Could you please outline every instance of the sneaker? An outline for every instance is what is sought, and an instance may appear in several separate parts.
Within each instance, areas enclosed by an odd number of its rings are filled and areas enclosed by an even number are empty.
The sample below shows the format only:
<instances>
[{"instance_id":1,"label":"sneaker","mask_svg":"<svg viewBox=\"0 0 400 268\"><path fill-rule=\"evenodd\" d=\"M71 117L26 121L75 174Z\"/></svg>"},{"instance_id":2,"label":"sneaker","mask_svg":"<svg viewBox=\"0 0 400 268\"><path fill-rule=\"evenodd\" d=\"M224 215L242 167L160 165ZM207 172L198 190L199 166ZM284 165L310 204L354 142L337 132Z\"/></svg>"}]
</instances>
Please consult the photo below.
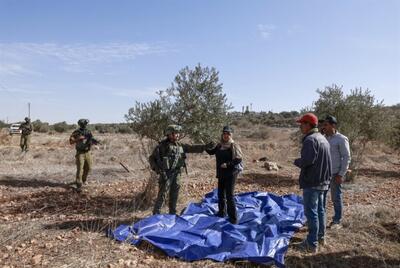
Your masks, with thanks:
<instances>
[{"instance_id":1,"label":"sneaker","mask_svg":"<svg viewBox=\"0 0 400 268\"><path fill-rule=\"evenodd\" d=\"M316 247L309 245L309 244L305 239L304 241L296 245L296 248L301 251L309 253L317 253L318 251L318 247Z\"/></svg>"},{"instance_id":2,"label":"sneaker","mask_svg":"<svg viewBox=\"0 0 400 268\"><path fill-rule=\"evenodd\" d=\"M342 226L340 222L332 221L327 227L328 229L337 230L342 228Z\"/></svg>"},{"instance_id":3,"label":"sneaker","mask_svg":"<svg viewBox=\"0 0 400 268\"><path fill-rule=\"evenodd\" d=\"M320 238L318 241L318 245L323 246L327 245L326 244L326 239L324 238Z\"/></svg>"}]
</instances>

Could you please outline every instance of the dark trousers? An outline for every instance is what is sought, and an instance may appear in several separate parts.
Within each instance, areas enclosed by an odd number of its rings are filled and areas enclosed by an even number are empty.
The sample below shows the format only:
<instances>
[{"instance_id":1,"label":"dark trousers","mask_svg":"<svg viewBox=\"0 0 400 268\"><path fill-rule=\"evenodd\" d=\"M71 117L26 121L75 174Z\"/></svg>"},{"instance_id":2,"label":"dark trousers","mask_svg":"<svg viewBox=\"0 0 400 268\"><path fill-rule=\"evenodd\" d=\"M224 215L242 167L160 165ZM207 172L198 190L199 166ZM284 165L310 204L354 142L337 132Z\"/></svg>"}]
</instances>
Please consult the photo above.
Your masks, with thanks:
<instances>
[{"instance_id":1,"label":"dark trousers","mask_svg":"<svg viewBox=\"0 0 400 268\"><path fill-rule=\"evenodd\" d=\"M234 197L234 190L236 179L237 176L233 175L232 176L228 176L223 178L218 178L218 202L219 210L218 215L224 217L227 213L229 217L230 222L235 223L237 222L237 215Z\"/></svg>"}]
</instances>

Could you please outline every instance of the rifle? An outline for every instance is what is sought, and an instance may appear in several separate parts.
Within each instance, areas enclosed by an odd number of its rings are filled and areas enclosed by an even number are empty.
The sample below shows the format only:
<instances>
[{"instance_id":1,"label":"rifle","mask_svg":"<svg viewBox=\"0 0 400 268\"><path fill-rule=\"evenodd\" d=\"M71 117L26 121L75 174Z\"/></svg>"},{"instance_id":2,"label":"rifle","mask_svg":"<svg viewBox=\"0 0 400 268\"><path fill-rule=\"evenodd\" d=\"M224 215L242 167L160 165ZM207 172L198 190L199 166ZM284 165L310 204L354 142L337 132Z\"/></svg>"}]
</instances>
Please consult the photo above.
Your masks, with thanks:
<instances>
[{"instance_id":1,"label":"rifle","mask_svg":"<svg viewBox=\"0 0 400 268\"><path fill-rule=\"evenodd\" d=\"M102 145L102 143L98 140L93 137L93 135L89 134L91 135L86 134L84 135L86 140L85 145Z\"/></svg>"}]
</instances>

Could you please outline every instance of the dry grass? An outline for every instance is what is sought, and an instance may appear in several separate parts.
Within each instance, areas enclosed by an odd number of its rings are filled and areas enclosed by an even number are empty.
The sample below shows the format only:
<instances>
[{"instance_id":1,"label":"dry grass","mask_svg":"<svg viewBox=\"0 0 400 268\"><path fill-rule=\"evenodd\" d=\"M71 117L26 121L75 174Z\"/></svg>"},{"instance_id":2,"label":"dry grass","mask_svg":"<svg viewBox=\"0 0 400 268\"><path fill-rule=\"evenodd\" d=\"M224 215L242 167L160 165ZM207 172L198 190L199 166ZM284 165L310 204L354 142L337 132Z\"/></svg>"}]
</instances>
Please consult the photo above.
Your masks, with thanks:
<instances>
[{"instance_id":1,"label":"dry grass","mask_svg":"<svg viewBox=\"0 0 400 268\"><path fill-rule=\"evenodd\" d=\"M97 135L103 144L93 150L95 164L88 185L82 194L78 194L69 186L75 177L74 149L68 145L68 134L47 135L35 133L32 139L32 150L27 154L19 154L18 137L0 136L0 266L11 267L37 266L50 267L248 267L255 267L247 262L216 263L211 261L202 261L190 263L167 257L159 250L145 243L138 247L116 243L105 236L106 230L122 223L131 223L150 215L156 189L155 178L147 169L147 156L152 146L132 135L114 134ZM351 184L346 184L344 229L328 232L328 245L315 255L302 255L291 247L288 252L287 261L289 267L400 267L399 218L400 214L398 193L400 189L400 169L398 157L387 148L377 147L379 149L368 148L369 155L357 181ZM290 138L296 130L269 128L267 139L236 137L245 152L246 171L238 181L237 192L252 191L268 191L281 194L300 193L297 184L298 171L291 163L298 153L298 148ZM189 202L198 201L216 186L214 166L214 158L204 155L189 155L188 167L189 175L183 174L183 183L178 212ZM278 172L268 172L258 163L251 161L264 156L284 167ZM303 230L296 234L294 242L304 238L307 231ZM126 172L118 163L123 162L132 172ZM333 210L329 204L328 214L330 218Z\"/></svg>"}]
</instances>

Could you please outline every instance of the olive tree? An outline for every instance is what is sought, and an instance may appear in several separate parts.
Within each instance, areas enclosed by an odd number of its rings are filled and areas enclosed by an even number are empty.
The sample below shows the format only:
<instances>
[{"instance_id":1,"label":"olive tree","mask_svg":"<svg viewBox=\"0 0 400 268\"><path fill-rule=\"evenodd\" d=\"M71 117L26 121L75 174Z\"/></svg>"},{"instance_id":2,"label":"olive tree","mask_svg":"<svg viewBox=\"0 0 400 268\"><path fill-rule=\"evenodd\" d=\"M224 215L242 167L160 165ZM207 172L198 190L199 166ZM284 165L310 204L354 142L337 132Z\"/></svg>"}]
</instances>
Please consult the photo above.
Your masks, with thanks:
<instances>
[{"instance_id":1,"label":"olive tree","mask_svg":"<svg viewBox=\"0 0 400 268\"><path fill-rule=\"evenodd\" d=\"M128 113L125 117L128 123L130 123L133 130L143 138L149 138L150 142L141 140L140 158L143 164L148 166L147 160L149 155L154 147L156 141L160 141L164 136L163 131L170 124L177 124L183 127L183 136L187 136L195 142L206 142L216 139L219 135L223 125L229 123L228 112L232 107L227 102L226 96L223 92L223 86L219 79L219 73L215 68L203 67L199 64L192 69L186 67L181 69L175 78L170 87L163 91L159 91L155 100L144 103L136 102L135 106L129 109ZM142 193L137 200L140 200L141 206L147 206L151 204L156 193L157 175L148 168L149 174L149 179L144 188Z\"/></svg>"},{"instance_id":2,"label":"olive tree","mask_svg":"<svg viewBox=\"0 0 400 268\"><path fill-rule=\"evenodd\" d=\"M377 101L368 89L358 88L351 90L349 94L345 94L342 86L333 85L326 87L322 90L318 89L319 98L313 105L311 110L314 111L319 118L323 118L328 115L332 115L336 117L338 121L339 131L348 137L352 154L352 158L351 169L357 170L362 161L366 145L371 141L377 140L384 134L382 130L386 129L385 112L382 101Z\"/></svg>"},{"instance_id":3,"label":"olive tree","mask_svg":"<svg viewBox=\"0 0 400 268\"><path fill-rule=\"evenodd\" d=\"M135 106L131 108L126 116L127 121L131 124L134 131L143 137L147 137L157 141L163 138L163 130L170 124L177 124L182 126L184 135L189 137L195 142L206 142L219 136L220 130L223 125L229 123L228 113L232 106L228 104L226 96L223 92L223 86L219 79L219 73L215 68L203 67L199 64L192 69L186 67L181 69L175 78L170 87L163 91L157 93L157 99L146 103L136 102Z\"/></svg>"}]
</instances>

